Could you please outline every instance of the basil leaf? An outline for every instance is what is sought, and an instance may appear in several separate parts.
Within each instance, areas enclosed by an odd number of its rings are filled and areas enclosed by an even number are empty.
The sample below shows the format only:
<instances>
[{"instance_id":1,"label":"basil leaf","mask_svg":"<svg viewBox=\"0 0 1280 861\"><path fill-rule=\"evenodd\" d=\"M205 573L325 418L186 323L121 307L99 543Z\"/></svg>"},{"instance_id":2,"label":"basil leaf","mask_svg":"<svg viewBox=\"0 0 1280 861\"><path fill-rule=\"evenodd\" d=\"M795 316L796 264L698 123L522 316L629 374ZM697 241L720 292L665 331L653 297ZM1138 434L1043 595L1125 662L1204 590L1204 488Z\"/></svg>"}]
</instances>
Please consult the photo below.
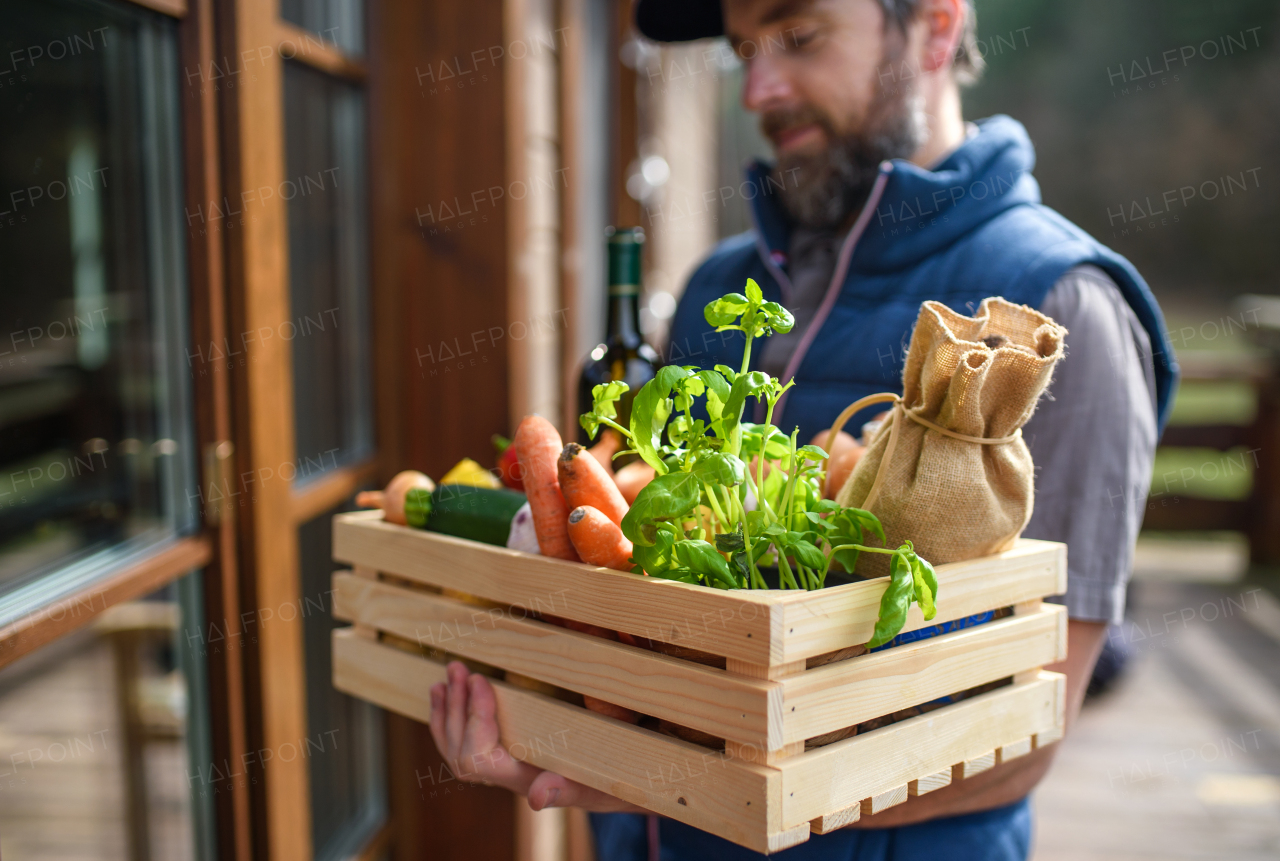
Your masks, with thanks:
<instances>
[{"instance_id":1,"label":"basil leaf","mask_svg":"<svg viewBox=\"0 0 1280 861\"><path fill-rule=\"evenodd\" d=\"M852 548L845 548L836 551L833 555L833 560L839 563L844 570L849 573L854 573L861 552Z\"/></svg>"},{"instance_id":2,"label":"basil leaf","mask_svg":"<svg viewBox=\"0 0 1280 861\"><path fill-rule=\"evenodd\" d=\"M746 297L752 304L759 305L765 304L761 288L752 278L748 278L746 284Z\"/></svg>"},{"instance_id":3,"label":"basil leaf","mask_svg":"<svg viewBox=\"0 0 1280 861\"><path fill-rule=\"evenodd\" d=\"M728 453L719 452L703 455L692 465L691 472L703 482L711 485L734 486L744 482L746 466L740 458Z\"/></svg>"},{"instance_id":4,"label":"basil leaf","mask_svg":"<svg viewBox=\"0 0 1280 861\"><path fill-rule=\"evenodd\" d=\"M649 575L654 577L688 583L694 585L700 585L700 579L699 575L687 568L677 566Z\"/></svg>"},{"instance_id":5,"label":"basil leaf","mask_svg":"<svg viewBox=\"0 0 1280 861\"><path fill-rule=\"evenodd\" d=\"M709 417L712 421L713 425L722 417L724 406L728 399L731 391L731 387L722 374L712 370L701 370L697 375L705 387L706 393L706 409Z\"/></svg>"},{"instance_id":6,"label":"basil leaf","mask_svg":"<svg viewBox=\"0 0 1280 861\"><path fill-rule=\"evenodd\" d=\"M715 537L715 541L716 549L721 552L730 553L737 553L745 550L745 544L744 537L741 532L732 532L728 533L718 533Z\"/></svg>"},{"instance_id":7,"label":"basil leaf","mask_svg":"<svg viewBox=\"0 0 1280 861\"><path fill-rule=\"evenodd\" d=\"M683 366L675 365L666 365L659 370L656 376L659 385L667 394L681 380L689 376L691 372Z\"/></svg>"},{"instance_id":8,"label":"basil leaf","mask_svg":"<svg viewBox=\"0 0 1280 861\"><path fill-rule=\"evenodd\" d=\"M632 562L637 563L637 568L632 568L634 573L648 573L653 576L658 576L663 572L679 566L672 550L678 535L675 527L667 523L661 523L651 528L654 543L648 545L640 544L633 544Z\"/></svg>"},{"instance_id":9,"label":"basil leaf","mask_svg":"<svg viewBox=\"0 0 1280 861\"><path fill-rule=\"evenodd\" d=\"M751 535L759 537L762 533L766 515L759 509L746 512L746 520L749 531Z\"/></svg>"},{"instance_id":10,"label":"basil leaf","mask_svg":"<svg viewBox=\"0 0 1280 861\"><path fill-rule=\"evenodd\" d=\"M609 418L617 418L616 401L629 390L628 383L618 380L594 386L593 391L593 411L601 416Z\"/></svg>"},{"instance_id":11,"label":"basil leaf","mask_svg":"<svg viewBox=\"0 0 1280 861\"><path fill-rule=\"evenodd\" d=\"M761 307L761 311L767 322L768 327L779 333L789 333L794 325L794 317L787 309L775 302L765 302Z\"/></svg>"},{"instance_id":12,"label":"basil leaf","mask_svg":"<svg viewBox=\"0 0 1280 861\"><path fill-rule=\"evenodd\" d=\"M849 508L844 510L848 515L856 521L862 530L869 530L880 539L881 544L886 544L887 540L882 526L878 518L871 512L855 508Z\"/></svg>"},{"instance_id":13,"label":"basil leaf","mask_svg":"<svg viewBox=\"0 0 1280 861\"><path fill-rule=\"evenodd\" d=\"M702 540L683 540L675 543L675 554L680 564L713 580L717 580L730 588L739 588L740 584L731 571L728 563L712 544Z\"/></svg>"},{"instance_id":14,"label":"basil leaf","mask_svg":"<svg viewBox=\"0 0 1280 861\"><path fill-rule=\"evenodd\" d=\"M708 323L717 328L734 324L738 317L748 310L750 303L747 296L735 293L729 293L707 304L704 310L704 316ZM749 280L747 289L749 293L754 282ZM760 291L757 285L756 290Z\"/></svg>"},{"instance_id":15,"label":"basil leaf","mask_svg":"<svg viewBox=\"0 0 1280 861\"><path fill-rule=\"evenodd\" d=\"M675 401L676 408L681 411L686 411L690 409L696 397L701 396L705 390L705 384L698 374L691 374L676 381L674 387L677 393Z\"/></svg>"},{"instance_id":16,"label":"basil leaf","mask_svg":"<svg viewBox=\"0 0 1280 861\"><path fill-rule=\"evenodd\" d=\"M815 445L804 445L797 450L797 454L807 457L808 460L826 460L829 456L825 450Z\"/></svg>"},{"instance_id":17,"label":"basil leaf","mask_svg":"<svg viewBox=\"0 0 1280 861\"><path fill-rule=\"evenodd\" d=\"M652 526L655 521L673 519L686 514L698 505L701 494L701 482L691 473L676 472L658 476L642 489L622 521L621 526L624 535L636 545L653 545L655 540L651 532L647 535L644 526Z\"/></svg>"},{"instance_id":18,"label":"basil leaf","mask_svg":"<svg viewBox=\"0 0 1280 861\"><path fill-rule=\"evenodd\" d=\"M714 370L722 375L730 386L732 384L738 375L737 371L723 364L718 364L714 366Z\"/></svg>"},{"instance_id":19,"label":"basil leaf","mask_svg":"<svg viewBox=\"0 0 1280 861\"><path fill-rule=\"evenodd\" d=\"M729 419L733 417L735 426L741 422L741 416L745 407L745 401L748 396L758 396L768 383L770 378L762 372L755 371L737 376L733 383L729 395L725 403L724 415L727 428Z\"/></svg>"},{"instance_id":20,"label":"basil leaf","mask_svg":"<svg viewBox=\"0 0 1280 861\"><path fill-rule=\"evenodd\" d=\"M925 621L932 620L936 614L936 600L938 588L936 573L931 564L912 552L911 561L917 603L921 608Z\"/></svg>"},{"instance_id":21,"label":"basil leaf","mask_svg":"<svg viewBox=\"0 0 1280 861\"><path fill-rule=\"evenodd\" d=\"M905 624L907 612L914 592L914 581L911 566L901 554L894 554L892 558L890 582L882 596L879 616L871 639L867 644L868 649L875 648L893 640Z\"/></svg>"},{"instance_id":22,"label":"basil leaf","mask_svg":"<svg viewBox=\"0 0 1280 861\"><path fill-rule=\"evenodd\" d=\"M790 554L802 565L813 570L820 570L824 567L826 560L824 554L810 543L803 540L799 540L789 546Z\"/></svg>"},{"instance_id":23,"label":"basil leaf","mask_svg":"<svg viewBox=\"0 0 1280 861\"><path fill-rule=\"evenodd\" d=\"M636 451L647 464L652 465L659 476L669 472L658 451L661 444L661 435L671 414L673 404L669 397L670 385L659 371L659 376L641 387L632 404L630 426ZM664 371L677 366L668 366Z\"/></svg>"}]
</instances>

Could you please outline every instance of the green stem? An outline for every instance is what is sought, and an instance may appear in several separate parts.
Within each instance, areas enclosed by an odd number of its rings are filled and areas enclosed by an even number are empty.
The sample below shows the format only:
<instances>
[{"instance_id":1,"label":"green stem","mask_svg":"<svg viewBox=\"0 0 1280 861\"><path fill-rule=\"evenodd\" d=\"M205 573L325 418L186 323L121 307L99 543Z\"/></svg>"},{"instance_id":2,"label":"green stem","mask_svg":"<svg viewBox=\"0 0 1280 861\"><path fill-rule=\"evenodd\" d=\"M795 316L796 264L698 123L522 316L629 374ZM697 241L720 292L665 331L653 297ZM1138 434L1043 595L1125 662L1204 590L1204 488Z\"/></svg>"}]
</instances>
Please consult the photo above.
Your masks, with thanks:
<instances>
[{"instance_id":1,"label":"green stem","mask_svg":"<svg viewBox=\"0 0 1280 861\"><path fill-rule=\"evenodd\" d=\"M768 512L770 523L777 522L777 518L763 498L763 483L764 477L765 455L769 433L769 429L772 425L772 418L775 402L770 401L767 408L766 421L761 429L761 445L758 455L757 471L758 475L757 484L759 488L756 495L762 511Z\"/></svg>"},{"instance_id":2,"label":"green stem","mask_svg":"<svg viewBox=\"0 0 1280 861\"><path fill-rule=\"evenodd\" d=\"M826 573L829 569L831 561L837 551L844 549L855 549L864 552L868 552L889 555L901 555L905 557L905 552L897 549L890 549L869 547L854 543L856 544L847 544L831 547L827 555L827 560L823 575L823 582L825 582Z\"/></svg>"},{"instance_id":3,"label":"green stem","mask_svg":"<svg viewBox=\"0 0 1280 861\"><path fill-rule=\"evenodd\" d=\"M744 546L747 556L750 575L750 588L768 588L755 563L754 556L751 550L752 545L745 511L740 500L735 492L731 492L729 488L721 487L725 497L726 508L731 512L731 523L740 523L744 540Z\"/></svg>"},{"instance_id":4,"label":"green stem","mask_svg":"<svg viewBox=\"0 0 1280 861\"><path fill-rule=\"evenodd\" d=\"M790 588L799 590L800 586L795 579L782 548L774 544L778 557L780 571L784 579L783 582L789 584Z\"/></svg>"},{"instance_id":5,"label":"green stem","mask_svg":"<svg viewBox=\"0 0 1280 861\"><path fill-rule=\"evenodd\" d=\"M744 330L745 342L744 354L740 374L746 374L749 369L753 337L753 333Z\"/></svg>"},{"instance_id":6,"label":"green stem","mask_svg":"<svg viewBox=\"0 0 1280 861\"><path fill-rule=\"evenodd\" d=\"M795 486L800 470L800 465L797 461L796 439L798 434L798 427L791 436L790 443L789 463L790 469L782 507L785 515L785 526L790 530L793 515L794 495Z\"/></svg>"},{"instance_id":7,"label":"green stem","mask_svg":"<svg viewBox=\"0 0 1280 861\"><path fill-rule=\"evenodd\" d=\"M711 508L716 518L722 523L728 525L730 521L720 506L718 498L710 486L704 482L703 485L705 491Z\"/></svg>"},{"instance_id":8,"label":"green stem","mask_svg":"<svg viewBox=\"0 0 1280 861\"><path fill-rule=\"evenodd\" d=\"M761 489L757 487L754 480L751 475L749 470L746 471L746 477L748 488L755 497L757 502L757 506L759 510L766 514L770 523L776 522L777 518L768 502L763 497ZM745 518L745 509L744 511L744 520Z\"/></svg>"},{"instance_id":9,"label":"green stem","mask_svg":"<svg viewBox=\"0 0 1280 861\"><path fill-rule=\"evenodd\" d=\"M634 441L633 435L629 429L623 427L614 421L606 417L598 417L600 423L608 426L620 432L629 440Z\"/></svg>"}]
</instances>

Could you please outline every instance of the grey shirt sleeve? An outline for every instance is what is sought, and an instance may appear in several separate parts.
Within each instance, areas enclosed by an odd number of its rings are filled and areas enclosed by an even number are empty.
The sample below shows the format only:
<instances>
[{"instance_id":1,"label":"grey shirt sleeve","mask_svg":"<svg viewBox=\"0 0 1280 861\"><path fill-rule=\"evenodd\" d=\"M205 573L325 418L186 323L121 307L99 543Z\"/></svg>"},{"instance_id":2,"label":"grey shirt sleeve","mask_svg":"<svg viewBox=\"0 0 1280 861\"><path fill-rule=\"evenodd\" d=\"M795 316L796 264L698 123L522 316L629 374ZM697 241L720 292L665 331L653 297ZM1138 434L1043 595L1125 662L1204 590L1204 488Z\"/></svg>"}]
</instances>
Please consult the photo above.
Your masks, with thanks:
<instances>
[{"instance_id":1,"label":"grey shirt sleeve","mask_svg":"<svg viewBox=\"0 0 1280 861\"><path fill-rule=\"evenodd\" d=\"M1121 622L1136 538L1143 519L1157 438L1154 373L1149 337L1109 276L1094 266L1081 266L1068 271L1052 288L1040 310L1068 329L1066 350L1048 390L1023 432L1036 466L1034 511L1024 536L1065 542L1068 546L1068 593L1057 601L1065 603L1072 619Z\"/></svg>"}]
</instances>

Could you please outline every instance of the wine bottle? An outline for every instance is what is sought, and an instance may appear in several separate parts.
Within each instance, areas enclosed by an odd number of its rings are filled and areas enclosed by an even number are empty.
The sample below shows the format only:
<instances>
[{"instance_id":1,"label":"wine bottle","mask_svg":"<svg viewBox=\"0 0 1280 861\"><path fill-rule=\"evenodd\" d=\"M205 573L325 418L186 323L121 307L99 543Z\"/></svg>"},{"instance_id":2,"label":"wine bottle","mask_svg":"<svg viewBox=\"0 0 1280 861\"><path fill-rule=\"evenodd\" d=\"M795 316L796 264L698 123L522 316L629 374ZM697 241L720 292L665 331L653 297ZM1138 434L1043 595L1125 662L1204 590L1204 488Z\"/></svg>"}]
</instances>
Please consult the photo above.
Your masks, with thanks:
<instances>
[{"instance_id":1,"label":"wine bottle","mask_svg":"<svg viewBox=\"0 0 1280 861\"><path fill-rule=\"evenodd\" d=\"M658 365L658 355L644 340L639 331L639 299L641 280L641 261L644 238L643 228L616 228L607 229L607 287L608 293L607 332L604 342L595 347L585 361L580 377L578 398L579 414L592 411L594 386L620 379L628 384L629 390L618 402L618 423L625 427L629 425L631 403L637 391L655 376ZM589 442L585 432L579 427L579 442L584 445ZM622 466L626 458L615 461L615 466Z\"/></svg>"}]
</instances>

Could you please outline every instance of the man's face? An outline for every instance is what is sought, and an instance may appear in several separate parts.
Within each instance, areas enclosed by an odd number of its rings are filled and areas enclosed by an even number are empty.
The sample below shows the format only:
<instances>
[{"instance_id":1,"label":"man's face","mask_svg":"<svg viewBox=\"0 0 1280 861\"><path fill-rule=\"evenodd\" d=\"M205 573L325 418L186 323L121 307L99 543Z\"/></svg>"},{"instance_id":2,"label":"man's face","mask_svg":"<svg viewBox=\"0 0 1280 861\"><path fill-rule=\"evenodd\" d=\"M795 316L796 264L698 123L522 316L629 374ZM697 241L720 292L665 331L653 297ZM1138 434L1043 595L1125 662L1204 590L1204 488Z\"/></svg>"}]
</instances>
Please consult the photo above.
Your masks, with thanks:
<instances>
[{"instance_id":1,"label":"man's face","mask_svg":"<svg viewBox=\"0 0 1280 861\"><path fill-rule=\"evenodd\" d=\"M761 129L774 145L782 199L793 218L811 227L836 227L864 202L881 160L909 156L923 143L927 130L919 100L909 79L899 80L890 71L901 63L906 36L895 27L887 28L878 0L725 0L724 10L726 33L746 67L743 95L744 107L760 115Z\"/></svg>"}]
</instances>

